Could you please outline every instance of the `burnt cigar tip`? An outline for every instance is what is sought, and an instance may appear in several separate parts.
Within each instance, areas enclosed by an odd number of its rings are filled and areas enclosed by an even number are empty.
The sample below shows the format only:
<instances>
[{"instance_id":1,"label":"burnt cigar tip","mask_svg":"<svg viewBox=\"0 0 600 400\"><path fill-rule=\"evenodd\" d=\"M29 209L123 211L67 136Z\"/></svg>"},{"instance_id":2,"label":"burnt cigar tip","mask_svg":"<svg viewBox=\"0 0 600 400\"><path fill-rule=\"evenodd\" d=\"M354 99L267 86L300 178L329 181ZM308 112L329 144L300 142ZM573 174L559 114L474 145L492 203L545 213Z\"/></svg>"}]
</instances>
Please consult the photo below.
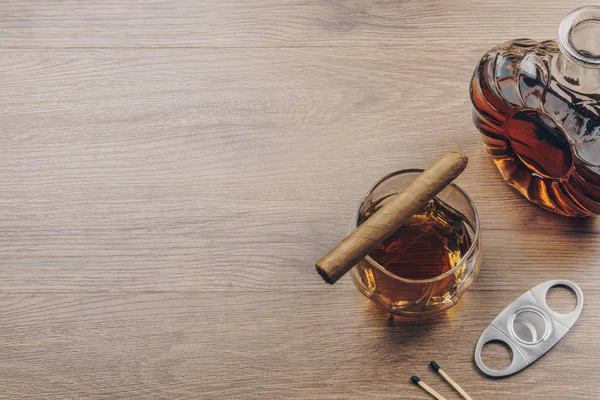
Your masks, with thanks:
<instances>
[{"instance_id":1,"label":"burnt cigar tip","mask_svg":"<svg viewBox=\"0 0 600 400\"><path fill-rule=\"evenodd\" d=\"M322 277L325 282L331 285L332 285L336 282L324 271L317 263L315 266L316 270L321 277Z\"/></svg>"}]
</instances>

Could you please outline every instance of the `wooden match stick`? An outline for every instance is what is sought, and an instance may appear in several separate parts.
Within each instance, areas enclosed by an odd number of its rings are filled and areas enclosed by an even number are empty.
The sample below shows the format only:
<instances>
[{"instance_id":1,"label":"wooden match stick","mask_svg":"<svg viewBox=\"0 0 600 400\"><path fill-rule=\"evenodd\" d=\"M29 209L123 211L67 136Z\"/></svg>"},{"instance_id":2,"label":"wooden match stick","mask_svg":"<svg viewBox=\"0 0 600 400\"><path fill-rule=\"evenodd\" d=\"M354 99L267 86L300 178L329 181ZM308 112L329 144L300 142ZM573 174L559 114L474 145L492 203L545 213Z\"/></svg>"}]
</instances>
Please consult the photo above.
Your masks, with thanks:
<instances>
[{"instance_id":1,"label":"wooden match stick","mask_svg":"<svg viewBox=\"0 0 600 400\"><path fill-rule=\"evenodd\" d=\"M445 373L435 361L431 361L430 365L433 370L441 375L465 400L473 400L456 382Z\"/></svg>"},{"instance_id":2,"label":"wooden match stick","mask_svg":"<svg viewBox=\"0 0 600 400\"><path fill-rule=\"evenodd\" d=\"M416 376L411 376L411 381L422 388L438 400L446 400L443 396L436 392L436 391L420 380L420 378Z\"/></svg>"}]
</instances>

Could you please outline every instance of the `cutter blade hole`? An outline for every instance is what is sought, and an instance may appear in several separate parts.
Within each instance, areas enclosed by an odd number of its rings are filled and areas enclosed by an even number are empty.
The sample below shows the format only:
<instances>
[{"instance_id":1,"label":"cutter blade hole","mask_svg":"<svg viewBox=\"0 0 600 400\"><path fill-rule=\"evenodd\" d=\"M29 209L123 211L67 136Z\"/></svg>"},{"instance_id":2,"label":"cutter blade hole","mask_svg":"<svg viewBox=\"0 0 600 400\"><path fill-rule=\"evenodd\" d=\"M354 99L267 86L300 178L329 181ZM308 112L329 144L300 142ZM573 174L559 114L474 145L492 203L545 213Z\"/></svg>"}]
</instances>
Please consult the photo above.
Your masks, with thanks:
<instances>
[{"instance_id":1,"label":"cutter blade hole","mask_svg":"<svg viewBox=\"0 0 600 400\"><path fill-rule=\"evenodd\" d=\"M488 342L483 346L481 354L481 359L487 368L497 371L502 371L509 367L512 362L513 354L509 345L504 342L496 340Z\"/></svg>"},{"instance_id":2,"label":"cutter blade hole","mask_svg":"<svg viewBox=\"0 0 600 400\"><path fill-rule=\"evenodd\" d=\"M562 285L552 286L547 292L546 295L546 302L549 308L553 311L560 314L568 314L576 308L577 302L577 296L575 292L570 287Z\"/></svg>"}]
</instances>

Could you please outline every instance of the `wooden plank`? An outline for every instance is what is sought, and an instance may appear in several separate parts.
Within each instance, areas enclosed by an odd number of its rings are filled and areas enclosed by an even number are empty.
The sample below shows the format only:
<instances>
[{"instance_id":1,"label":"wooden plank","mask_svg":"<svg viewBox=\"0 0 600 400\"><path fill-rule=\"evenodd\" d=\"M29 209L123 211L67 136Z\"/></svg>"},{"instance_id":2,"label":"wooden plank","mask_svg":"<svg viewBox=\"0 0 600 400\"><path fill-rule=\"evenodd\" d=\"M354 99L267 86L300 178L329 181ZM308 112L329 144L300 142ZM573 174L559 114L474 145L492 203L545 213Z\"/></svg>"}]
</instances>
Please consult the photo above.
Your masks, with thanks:
<instances>
[{"instance_id":1,"label":"wooden plank","mask_svg":"<svg viewBox=\"0 0 600 400\"><path fill-rule=\"evenodd\" d=\"M2 3L0 46L5 47L222 47L341 46L373 45L402 46L409 44L442 44L446 50L439 55L438 64L444 63L446 54L454 52L454 46L476 42L487 46L518 37L530 37L542 39L556 38L559 23L568 12L583 5L580 0L549 0L542 2L525 4L518 0L505 0L501 2L478 0L444 1L435 0L383 1L259 0L250 2L237 0L180 1L176 3L167 0L82 2L74 0L55 2L36 0L27 2L11 1Z\"/></svg>"},{"instance_id":2,"label":"wooden plank","mask_svg":"<svg viewBox=\"0 0 600 400\"><path fill-rule=\"evenodd\" d=\"M446 316L434 322L394 324L354 290L333 294L326 290L316 293L257 293L74 295L46 294L0 295L0 340L3 350L0 356L0 372L3 377L0 399L24 398L49 399L62 398L158 399L162 398L195 399L276 399L280 398L359 399L423 399L425 395L408 380L415 373L450 399L459 399L445 382L428 369L429 360L435 360L476 399L501 400L517 398L558 400L594 398L597 388L596 374L581 371L593 371L597 364L596 355L600 350L600 317L593 310L600 308L600 294L596 286L582 282L588 301L580 320L569 334L548 354L522 373L506 380L488 380L478 373L472 361L473 348L480 334L494 316L521 291L508 289L503 292L471 292ZM574 375L578 377L577 389L571 388Z\"/></svg>"},{"instance_id":3,"label":"wooden plank","mask_svg":"<svg viewBox=\"0 0 600 400\"><path fill-rule=\"evenodd\" d=\"M363 193L382 175L400 168L423 167L445 150L460 145L471 158L470 167L459 180L477 203L484 231L485 273L499 271L481 285L485 290L511 284L514 274L523 274L525 286L535 283L540 269L549 268L557 274L596 280L593 268L599 265L597 241L600 226L598 221L560 218L531 206L505 184L481 148L479 136L469 118L471 105L466 90L472 69L465 65L457 69L461 59L478 57L466 49L441 67L444 75L427 66L429 79L419 80L423 67L434 63L437 51L416 56L416 48L401 51L370 49L271 49L189 50L119 51L105 50L4 52L3 65L7 78L0 86L10 105L2 108L0 196L0 259L6 268L0 270L0 288L5 291L288 290L287 282L296 282L293 290L320 290L321 283L312 270L312 263L345 235L351 217Z\"/></svg>"},{"instance_id":4,"label":"wooden plank","mask_svg":"<svg viewBox=\"0 0 600 400\"><path fill-rule=\"evenodd\" d=\"M328 289L314 270L314 262L345 234L345 216L331 217L325 206L316 207L305 204L296 209L283 204L269 203L280 210L274 213L252 213L260 205L255 203L233 216L220 209L217 214L196 208L190 208L194 220L176 217L189 212L186 208L163 209L155 214L127 215L118 225L76 226L74 221L67 227L51 227L8 229L3 228L0 276L0 290L4 292L63 291L232 291L319 291ZM477 287L481 290L500 290L516 286L524 291L542 280L564 278L600 284L600 252L597 235L582 233L530 231L518 232L492 229L483 231L482 245L485 257ZM352 285L347 276L337 286ZM101 213L82 217L103 219Z\"/></svg>"}]
</instances>

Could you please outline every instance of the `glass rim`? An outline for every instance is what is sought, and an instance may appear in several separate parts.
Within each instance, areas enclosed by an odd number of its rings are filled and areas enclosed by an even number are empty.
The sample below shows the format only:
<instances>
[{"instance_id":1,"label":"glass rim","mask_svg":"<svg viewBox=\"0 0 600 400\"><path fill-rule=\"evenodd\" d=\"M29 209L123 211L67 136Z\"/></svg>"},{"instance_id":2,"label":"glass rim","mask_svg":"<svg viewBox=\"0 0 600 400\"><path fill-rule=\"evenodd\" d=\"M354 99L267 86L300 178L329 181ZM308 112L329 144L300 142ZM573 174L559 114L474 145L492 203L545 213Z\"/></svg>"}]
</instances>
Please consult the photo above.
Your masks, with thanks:
<instances>
[{"instance_id":1,"label":"glass rim","mask_svg":"<svg viewBox=\"0 0 600 400\"><path fill-rule=\"evenodd\" d=\"M473 213L474 219L474 239L466 253L461 258L457 264L451 269L440 275L433 278L423 279L414 279L404 278L389 271L368 255L364 257L367 262L391 278L400 281L411 284L425 284L438 282L446 278L455 272L465 264L467 259L473 254L479 243L480 237L480 223L478 213L474 203L468 194L456 184L452 182L447 186L450 186L462 195L466 200ZM352 223L353 230L357 228L360 215L360 211L366 199L380 183L394 176L412 173L422 173L425 169L414 168L409 169L405 169L392 172L379 179L367 192L363 197L355 213Z\"/></svg>"},{"instance_id":2,"label":"glass rim","mask_svg":"<svg viewBox=\"0 0 600 400\"><path fill-rule=\"evenodd\" d=\"M560 48L564 54L577 63L589 67L600 68L600 56L592 56L584 54L575 47L571 38L573 30L583 23L591 21L595 21L600 22L600 6L584 6L571 11L560 23L558 35L558 43Z\"/></svg>"}]
</instances>

